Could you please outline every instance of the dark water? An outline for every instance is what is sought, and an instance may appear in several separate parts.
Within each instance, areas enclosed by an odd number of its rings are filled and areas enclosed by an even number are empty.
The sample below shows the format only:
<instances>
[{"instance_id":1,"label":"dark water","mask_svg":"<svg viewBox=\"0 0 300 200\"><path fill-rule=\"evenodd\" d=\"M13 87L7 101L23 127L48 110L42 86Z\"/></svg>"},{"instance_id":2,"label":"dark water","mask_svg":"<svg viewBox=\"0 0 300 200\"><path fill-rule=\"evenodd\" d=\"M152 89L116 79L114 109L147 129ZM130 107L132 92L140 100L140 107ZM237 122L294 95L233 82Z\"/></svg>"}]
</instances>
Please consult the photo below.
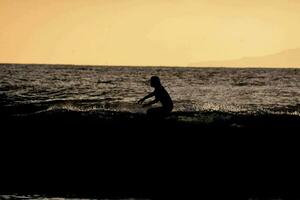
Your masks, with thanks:
<instances>
[{"instance_id":1,"label":"dark water","mask_svg":"<svg viewBox=\"0 0 300 200\"><path fill-rule=\"evenodd\" d=\"M68 66L29 65L0 65L0 116L12 116L19 119L45 116L46 122L36 129L13 123L12 129L21 130L18 139L23 146L17 156L10 156L10 160L4 166L17 162L9 176L20 171L30 176L34 174L44 180L40 183L48 182L47 174L37 173L33 170L49 165L49 173L56 168L60 170L64 165L52 160L61 154L62 160L74 159L74 164L65 166L65 173L56 174L55 184L48 189L60 184L66 188L65 177L72 177L66 182L77 186L72 169L76 169L75 177L80 179L77 171L89 178L96 176L97 185L82 180L79 186L101 189L100 182L106 184L102 176L107 170L98 171L107 163L101 157L101 152L110 152L119 144L114 137L113 145L103 151L100 147L107 141L96 139L91 135L106 135L102 124L96 122L96 134L84 124L80 126L67 124L64 128L57 128L48 115L58 117L58 121L80 115L79 125L83 118L114 118L120 115L126 118L133 118L145 114L146 110L135 102L152 90L148 81L152 75L160 76L163 84L169 92L174 101L174 114L181 123L171 121L172 130L167 123L166 128L169 132L151 132L158 127L147 122L129 130L137 131L137 135L123 134L126 131L120 131L121 135L130 139L119 141L123 144L118 148L113 160L117 160L122 169L112 167L108 177L115 187L115 179L110 179L111 174L119 175L124 172L123 168L129 167L128 179L136 183L131 185L145 187L147 192L156 187L165 189L165 184L170 183L171 190L167 190L168 195L182 190L181 186L191 187L202 194L205 189L192 184L188 181L181 181L179 177L195 177L196 182L208 183L207 187L214 186L213 192L208 190L208 194L222 194L215 187L215 181L225 190L237 192L249 187L250 193L261 188L265 191L267 186L278 188L284 186L289 187L294 181L284 178L289 177L297 178L298 169L295 165L298 149L296 149L298 140L291 137L296 131L287 134L286 127L300 128L300 69L235 69L213 68L155 68ZM249 129L252 137L246 134L242 139L239 135L224 134L221 130L217 136L210 132L200 131L202 123L191 123L193 127L187 130L185 125L186 121L204 122L210 125L221 124L221 128L236 124L234 127L246 127L241 133L253 124L271 124L267 129L275 124L285 124L283 134L277 136L272 131L273 139L268 133L264 136ZM31 145L24 139L19 139L20 135L28 136L23 130L42 132L46 129L51 131L41 142ZM151 145L144 145L151 153L137 156L131 164L127 159L127 150L131 145L134 152L144 152L142 147L149 138ZM55 156L44 154L45 161L36 163L41 157L32 159L34 164L27 168L29 155L46 151L58 151ZM55 200L51 197L10 195L0 195L0 199L48 199ZM12 143L2 142L10 146L2 152L12 152L14 144L19 145L14 138ZM161 160L174 161L164 167L162 162L154 155L161 155ZM139 141L138 148L134 139L146 134L145 140ZM80 133L76 144L76 135L71 133L79 127ZM217 121L221 118L226 121L224 126ZM35 149L29 154L26 150L31 146ZM142 179L132 179L132 174L138 175ZM100 165L93 166L94 160L100 161ZM177 137L174 130L183 130ZM123 190L123 183L128 183L120 178L120 183ZM89 154L92 161L84 162ZM144 132L150 128L151 137ZM196 134L185 134L194 129ZM149 180L154 180L155 184L149 183L145 183ZM76 198L61 198L54 199L67 200ZM49 147L43 142L49 139ZM133 122L129 127L135 127L136 121ZM19 157L26 159L23 166L22 161ZM164 173L171 169L175 171L170 170L169 176ZM33 135L35 138L45 133ZM152 149L158 149L156 153L152 153ZM116 159L123 156L124 150L126 155L121 159ZM61 139L64 134L68 140ZM147 176L147 172L156 172ZM141 158L148 159L142 163ZM23 167L33 173L28 173ZM162 152L159 145L163 145ZM13 131L8 131L8 136ZM24 183L29 182L24 178ZM163 181L171 177L168 181ZM79 151L74 150L78 147Z\"/></svg>"},{"instance_id":2,"label":"dark water","mask_svg":"<svg viewBox=\"0 0 300 200\"><path fill-rule=\"evenodd\" d=\"M51 197L39 195L21 195L15 194L17 195L13 195L9 194L11 195L0 195L0 199L3 200L101 200L101 197L100 199L96 198L81 198L59 197ZM138 199L134 198L122 199L123 198L117 200L147 200L145 199ZM105 199L108 200L110 199Z\"/></svg>"},{"instance_id":3,"label":"dark water","mask_svg":"<svg viewBox=\"0 0 300 200\"><path fill-rule=\"evenodd\" d=\"M152 91L148 80L153 75L158 75L174 101L174 113L198 113L214 111L225 113L250 114L269 114L300 115L300 69L240 69L218 68L163 68L129 67L64 66L46 65L13 65L1 64L0 69L0 87L1 107L11 114L17 116L24 116L38 113L65 110L87 113L110 111L142 114L147 110L136 104L137 100Z\"/></svg>"}]
</instances>

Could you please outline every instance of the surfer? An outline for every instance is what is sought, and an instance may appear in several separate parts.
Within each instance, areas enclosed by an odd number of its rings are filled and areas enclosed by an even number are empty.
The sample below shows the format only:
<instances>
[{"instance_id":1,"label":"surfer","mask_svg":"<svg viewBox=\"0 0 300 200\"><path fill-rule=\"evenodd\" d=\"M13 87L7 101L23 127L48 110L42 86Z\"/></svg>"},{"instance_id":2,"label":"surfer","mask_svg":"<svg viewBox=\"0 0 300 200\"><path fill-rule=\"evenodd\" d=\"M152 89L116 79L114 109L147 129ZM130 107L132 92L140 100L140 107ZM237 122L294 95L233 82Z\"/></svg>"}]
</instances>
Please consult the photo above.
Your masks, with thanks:
<instances>
[{"instance_id":1,"label":"surfer","mask_svg":"<svg viewBox=\"0 0 300 200\"><path fill-rule=\"evenodd\" d=\"M170 96L163 86L161 84L159 77L155 76L152 76L150 80L150 83L151 87L154 87L154 91L138 101L138 104L142 104L145 100L154 96L155 98L154 100L149 102L149 103L144 104L143 107L145 107L149 106L158 102L160 102L162 106L160 107L151 108L147 110L147 115L153 117L163 117L167 115L172 111L173 107L173 102Z\"/></svg>"}]
</instances>

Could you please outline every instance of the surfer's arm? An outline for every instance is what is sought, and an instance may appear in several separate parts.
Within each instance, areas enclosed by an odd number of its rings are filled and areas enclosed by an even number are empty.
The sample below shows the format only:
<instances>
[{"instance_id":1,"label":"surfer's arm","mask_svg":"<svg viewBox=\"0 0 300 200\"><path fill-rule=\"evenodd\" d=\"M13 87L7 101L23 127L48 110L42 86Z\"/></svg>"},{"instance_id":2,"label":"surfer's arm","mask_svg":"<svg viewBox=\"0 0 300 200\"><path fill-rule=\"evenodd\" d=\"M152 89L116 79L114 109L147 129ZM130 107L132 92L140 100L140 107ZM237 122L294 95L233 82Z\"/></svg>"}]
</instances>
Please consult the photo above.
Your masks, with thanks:
<instances>
[{"instance_id":1,"label":"surfer's arm","mask_svg":"<svg viewBox=\"0 0 300 200\"><path fill-rule=\"evenodd\" d=\"M151 93L147 95L143 98L138 101L139 104L146 100L146 99L150 98L154 96L154 92Z\"/></svg>"},{"instance_id":2,"label":"surfer's arm","mask_svg":"<svg viewBox=\"0 0 300 200\"><path fill-rule=\"evenodd\" d=\"M154 99L154 100L149 102L149 103L143 105L143 107L149 106L158 102L160 101L156 99Z\"/></svg>"}]
</instances>

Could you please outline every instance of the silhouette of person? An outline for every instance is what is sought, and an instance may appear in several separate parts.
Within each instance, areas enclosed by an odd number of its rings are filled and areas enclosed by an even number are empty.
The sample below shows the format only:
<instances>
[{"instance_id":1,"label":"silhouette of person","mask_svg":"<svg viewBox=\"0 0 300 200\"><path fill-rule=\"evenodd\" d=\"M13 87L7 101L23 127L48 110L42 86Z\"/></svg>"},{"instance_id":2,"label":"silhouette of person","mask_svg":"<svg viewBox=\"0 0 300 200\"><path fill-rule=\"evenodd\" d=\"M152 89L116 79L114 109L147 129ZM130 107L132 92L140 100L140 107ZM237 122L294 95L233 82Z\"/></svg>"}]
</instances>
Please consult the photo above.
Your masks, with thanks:
<instances>
[{"instance_id":1,"label":"silhouette of person","mask_svg":"<svg viewBox=\"0 0 300 200\"><path fill-rule=\"evenodd\" d=\"M138 101L138 104L142 104L145 100L154 96L155 98L154 100L149 102L149 103L144 104L143 107L149 106L158 102L160 102L162 106L161 107L151 108L147 110L147 115L154 118L161 118L166 116L172 111L173 107L173 102L170 96L163 86L161 84L159 77L155 76L152 76L150 80L150 83L151 87L154 87L154 91Z\"/></svg>"}]
</instances>

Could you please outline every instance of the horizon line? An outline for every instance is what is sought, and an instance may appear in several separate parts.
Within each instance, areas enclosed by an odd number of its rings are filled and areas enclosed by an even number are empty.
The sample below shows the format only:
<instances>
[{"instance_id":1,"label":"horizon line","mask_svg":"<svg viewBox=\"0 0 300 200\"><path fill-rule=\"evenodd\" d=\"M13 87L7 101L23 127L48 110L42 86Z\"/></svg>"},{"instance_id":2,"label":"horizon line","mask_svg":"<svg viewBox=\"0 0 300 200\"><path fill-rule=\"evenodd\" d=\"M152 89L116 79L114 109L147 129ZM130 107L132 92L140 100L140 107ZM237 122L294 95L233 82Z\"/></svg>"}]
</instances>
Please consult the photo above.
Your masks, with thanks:
<instances>
[{"instance_id":1,"label":"horizon line","mask_svg":"<svg viewBox=\"0 0 300 200\"><path fill-rule=\"evenodd\" d=\"M245 69L249 68L256 69L299 69L300 67L294 67L296 66L291 67L287 67L281 66L283 67L267 66L221 66L188 66L177 65L179 66L171 65L114 65L94 64L80 64L52 63L18 63L10 62L12 63L6 62L2 63L1 61L0 64L1 65L47 65L60 66L64 65L78 67L85 67L83 66L92 67L143 67L162 68L236 68Z\"/></svg>"}]
</instances>

